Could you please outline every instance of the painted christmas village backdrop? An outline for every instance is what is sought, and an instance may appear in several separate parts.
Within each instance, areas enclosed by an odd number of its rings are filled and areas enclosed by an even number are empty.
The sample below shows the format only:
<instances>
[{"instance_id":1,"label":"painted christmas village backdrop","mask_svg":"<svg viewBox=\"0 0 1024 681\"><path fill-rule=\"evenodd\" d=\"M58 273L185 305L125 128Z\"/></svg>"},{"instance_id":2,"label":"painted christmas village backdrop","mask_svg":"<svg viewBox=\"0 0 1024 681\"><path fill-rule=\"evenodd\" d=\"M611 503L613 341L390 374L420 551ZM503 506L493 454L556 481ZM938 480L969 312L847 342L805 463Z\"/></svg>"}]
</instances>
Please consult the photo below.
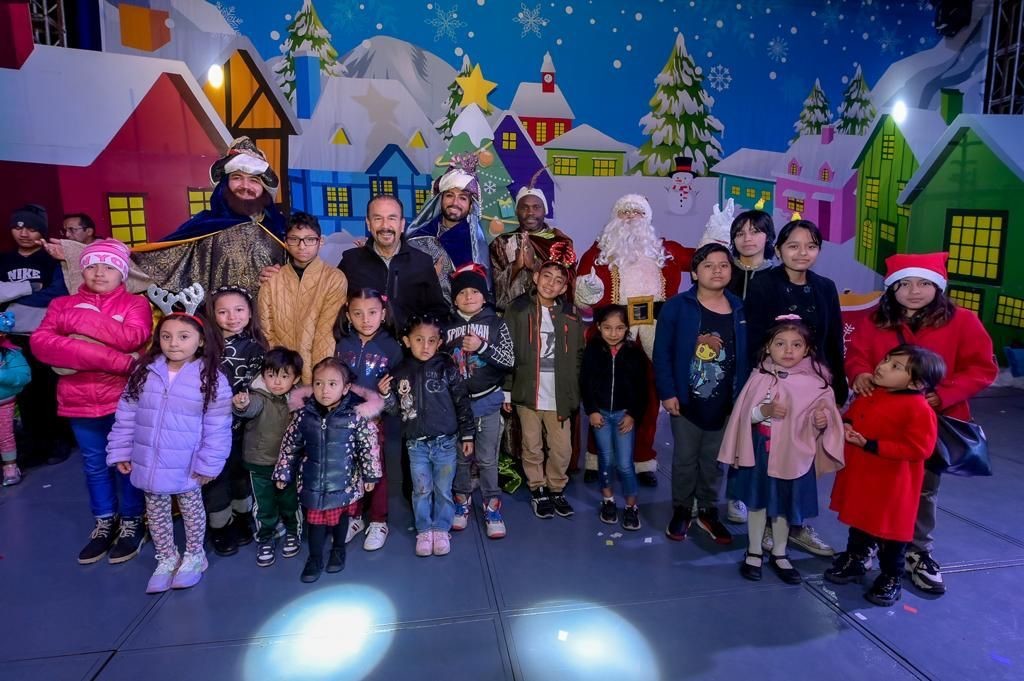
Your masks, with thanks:
<instances>
[{"instance_id":1,"label":"painted christmas village backdrop","mask_svg":"<svg viewBox=\"0 0 1024 681\"><path fill-rule=\"evenodd\" d=\"M850 292L850 307L873 298L888 254L949 249L952 297L980 314L1000 346L1024 339L1024 276L1010 265L1024 250L1024 119L982 114L992 0L976 0L970 23L950 38L936 33L930 3L892 0L781 0L598 2L279 0L99 0L103 26L103 52L30 45L0 65L0 177L7 187L0 210L28 201L43 203L52 214L85 211L97 218L101 232L134 243L159 239L209 203L209 164L234 136L253 136L283 179L279 202L317 215L335 247L362 235L366 201L378 192L398 194L410 221L430 196L430 185L454 152L478 151L485 225L491 236L515 228L513 195L531 181L549 196L549 219L585 248L601 229L617 196L634 191L650 198L660 234L694 246L714 205L732 199L740 209L762 206L782 225L795 211L819 224L827 241L817 268ZM53 93L69 104L55 108Z\"/></svg>"}]
</instances>

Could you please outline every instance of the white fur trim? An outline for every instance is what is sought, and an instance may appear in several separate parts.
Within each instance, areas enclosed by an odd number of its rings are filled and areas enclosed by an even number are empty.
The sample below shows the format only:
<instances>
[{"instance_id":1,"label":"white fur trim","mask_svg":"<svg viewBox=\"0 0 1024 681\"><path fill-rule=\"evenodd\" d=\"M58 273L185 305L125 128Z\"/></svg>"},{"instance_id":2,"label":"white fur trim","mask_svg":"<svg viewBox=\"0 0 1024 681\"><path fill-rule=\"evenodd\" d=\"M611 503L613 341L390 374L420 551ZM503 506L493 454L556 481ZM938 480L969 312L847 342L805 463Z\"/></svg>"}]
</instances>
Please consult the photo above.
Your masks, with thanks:
<instances>
[{"instance_id":1,"label":"white fur trim","mask_svg":"<svg viewBox=\"0 0 1024 681\"><path fill-rule=\"evenodd\" d=\"M884 285L888 287L897 282L905 278L912 277L917 277L933 283L942 290L946 289L947 280L938 273L931 269L916 267L908 267L896 271L885 278Z\"/></svg>"},{"instance_id":2,"label":"white fur trim","mask_svg":"<svg viewBox=\"0 0 1024 681\"><path fill-rule=\"evenodd\" d=\"M225 174L229 174L235 172L242 172L251 175L260 175L269 168L269 163L263 159L243 153L235 154L225 165L224 170Z\"/></svg>"},{"instance_id":3,"label":"white fur trim","mask_svg":"<svg viewBox=\"0 0 1024 681\"><path fill-rule=\"evenodd\" d=\"M641 462L634 462L635 471L638 473L652 472L652 473L657 471L657 459L650 459L652 460Z\"/></svg>"}]
</instances>

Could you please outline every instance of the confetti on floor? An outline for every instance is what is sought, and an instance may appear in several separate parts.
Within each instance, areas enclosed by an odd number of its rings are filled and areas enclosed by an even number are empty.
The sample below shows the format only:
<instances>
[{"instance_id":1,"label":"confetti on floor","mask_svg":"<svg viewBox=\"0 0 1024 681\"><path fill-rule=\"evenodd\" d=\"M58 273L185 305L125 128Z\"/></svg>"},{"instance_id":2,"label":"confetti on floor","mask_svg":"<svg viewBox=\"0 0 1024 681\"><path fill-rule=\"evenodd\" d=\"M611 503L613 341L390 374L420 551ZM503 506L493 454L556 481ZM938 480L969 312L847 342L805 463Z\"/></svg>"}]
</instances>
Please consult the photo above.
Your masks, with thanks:
<instances>
[{"instance_id":1,"label":"confetti on floor","mask_svg":"<svg viewBox=\"0 0 1024 681\"><path fill-rule=\"evenodd\" d=\"M915 607L905 604L904 603L903 608L906 612L908 612L914 614L918 614L918 610Z\"/></svg>"},{"instance_id":2,"label":"confetti on floor","mask_svg":"<svg viewBox=\"0 0 1024 681\"><path fill-rule=\"evenodd\" d=\"M46 484L41 487L45 489L52 487L52 484Z\"/></svg>"},{"instance_id":3,"label":"confetti on floor","mask_svg":"<svg viewBox=\"0 0 1024 681\"><path fill-rule=\"evenodd\" d=\"M623 536L622 533L618 532L617 532L610 535L613 539L617 539L622 537Z\"/></svg>"},{"instance_id":4,"label":"confetti on floor","mask_svg":"<svg viewBox=\"0 0 1024 681\"><path fill-rule=\"evenodd\" d=\"M599 537L604 535L604 533L602 532L597 532L597 536L599 536Z\"/></svg>"},{"instance_id":5,"label":"confetti on floor","mask_svg":"<svg viewBox=\"0 0 1024 681\"><path fill-rule=\"evenodd\" d=\"M653 538L651 537L647 537L644 539L644 543L650 544L653 543Z\"/></svg>"},{"instance_id":6,"label":"confetti on floor","mask_svg":"<svg viewBox=\"0 0 1024 681\"><path fill-rule=\"evenodd\" d=\"M856 613L853 613L856 618L861 621L866 621L867 617L862 614L858 612L854 612Z\"/></svg>"},{"instance_id":7,"label":"confetti on floor","mask_svg":"<svg viewBox=\"0 0 1024 681\"><path fill-rule=\"evenodd\" d=\"M606 546L612 546L614 545L614 541L609 539L605 541Z\"/></svg>"}]
</instances>

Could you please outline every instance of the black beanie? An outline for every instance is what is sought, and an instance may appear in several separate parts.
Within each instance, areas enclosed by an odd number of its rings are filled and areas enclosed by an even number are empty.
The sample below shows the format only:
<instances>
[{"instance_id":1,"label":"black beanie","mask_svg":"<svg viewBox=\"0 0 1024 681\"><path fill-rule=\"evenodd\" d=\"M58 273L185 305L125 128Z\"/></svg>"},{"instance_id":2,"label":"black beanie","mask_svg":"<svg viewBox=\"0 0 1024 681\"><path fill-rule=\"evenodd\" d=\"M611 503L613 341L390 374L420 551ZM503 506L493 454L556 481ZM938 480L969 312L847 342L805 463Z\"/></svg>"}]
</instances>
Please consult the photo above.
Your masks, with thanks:
<instances>
[{"instance_id":1,"label":"black beanie","mask_svg":"<svg viewBox=\"0 0 1024 681\"><path fill-rule=\"evenodd\" d=\"M470 288L476 289L484 296L485 300L490 300L490 293L487 282L486 271L479 265L474 264L462 267L454 272L452 276L451 287L451 295L453 303L457 296L463 289Z\"/></svg>"},{"instance_id":2,"label":"black beanie","mask_svg":"<svg viewBox=\"0 0 1024 681\"><path fill-rule=\"evenodd\" d=\"M21 227L27 227L36 230L45 238L48 233L47 211L42 206L35 204L27 204L14 211L10 219L10 228Z\"/></svg>"}]
</instances>

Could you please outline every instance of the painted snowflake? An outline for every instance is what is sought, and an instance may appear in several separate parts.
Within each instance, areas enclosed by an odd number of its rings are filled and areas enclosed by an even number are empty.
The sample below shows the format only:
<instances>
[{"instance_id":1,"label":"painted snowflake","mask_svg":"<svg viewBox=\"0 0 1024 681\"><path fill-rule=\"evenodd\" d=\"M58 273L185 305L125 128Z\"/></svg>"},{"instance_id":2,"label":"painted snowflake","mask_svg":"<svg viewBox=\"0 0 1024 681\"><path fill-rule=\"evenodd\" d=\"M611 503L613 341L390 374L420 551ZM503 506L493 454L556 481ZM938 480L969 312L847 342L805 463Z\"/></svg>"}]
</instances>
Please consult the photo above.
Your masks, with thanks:
<instances>
[{"instance_id":1,"label":"painted snowflake","mask_svg":"<svg viewBox=\"0 0 1024 681\"><path fill-rule=\"evenodd\" d=\"M484 194L493 194L496 190L497 186L493 181L489 180L484 182L482 187Z\"/></svg>"},{"instance_id":2,"label":"painted snowflake","mask_svg":"<svg viewBox=\"0 0 1024 681\"><path fill-rule=\"evenodd\" d=\"M443 9L439 6L435 6L435 16L425 22L435 28L434 42L438 41L443 37L453 41L456 39L455 31L467 24L458 18L457 6L447 11Z\"/></svg>"},{"instance_id":3,"label":"painted snowflake","mask_svg":"<svg viewBox=\"0 0 1024 681\"><path fill-rule=\"evenodd\" d=\"M785 62L788 54L788 45L787 41L777 35L776 37L770 40L767 52L770 59L777 62Z\"/></svg>"},{"instance_id":4,"label":"painted snowflake","mask_svg":"<svg viewBox=\"0 0 1024 681\"><path fill-rule=\"evenodd\" d=\"M903 39L889 27L883 27L876 39L881 53L889 53L896 52Z\"/></svg>"},{"instance_id":5,"label":"painted snowflake","mask_svg":"<svg viewBox=\"0 0 1024 681\"><path fill-rule=\"evenodd\" d=\"M845 20L845 15L841 12L839 8L834 5L829 5L818 12L818 17L821 22L823 28L830 31L834 31L838 30L841 21Z\"/></svg>"},{"instance_id":6,"label":"painted snowflake","mask_svg":"<svg viewBox=\"0 0 1024 681\"><path fill-rule=\"evenodd\" d=\"M230 27L237 33L243 21L237 14L235 5L225 6L222 2L218 1L215 6L217 10L221 13L223 17Z\"/></svg>"},{"instance_id":7,"label":"painted snowflake","mask_svg":"<svg viewBox=\"0 0 1024 681\"><path fill-rule=\"evenodd\" d=\"M548 26L549 20L540 15L540 4L535 5L533 9L528 8L523 2L520 9L513 21L522 25L522 30L521 37L525 37L529 33L533 33L537 38L541 37L540 29Z\"/></svg>"},{"instance_id":8,"label":"painted snowflake","mask_svg":"<svg viewBox=\"0 0 1024 681\"><path fill-rule=\"evenodd\" d=\"M720 64L711 68L708 74L707 79L711 87L718 91L723 91L729 88L732 78L729 68Z\"/></svg>"}]
</instances>

